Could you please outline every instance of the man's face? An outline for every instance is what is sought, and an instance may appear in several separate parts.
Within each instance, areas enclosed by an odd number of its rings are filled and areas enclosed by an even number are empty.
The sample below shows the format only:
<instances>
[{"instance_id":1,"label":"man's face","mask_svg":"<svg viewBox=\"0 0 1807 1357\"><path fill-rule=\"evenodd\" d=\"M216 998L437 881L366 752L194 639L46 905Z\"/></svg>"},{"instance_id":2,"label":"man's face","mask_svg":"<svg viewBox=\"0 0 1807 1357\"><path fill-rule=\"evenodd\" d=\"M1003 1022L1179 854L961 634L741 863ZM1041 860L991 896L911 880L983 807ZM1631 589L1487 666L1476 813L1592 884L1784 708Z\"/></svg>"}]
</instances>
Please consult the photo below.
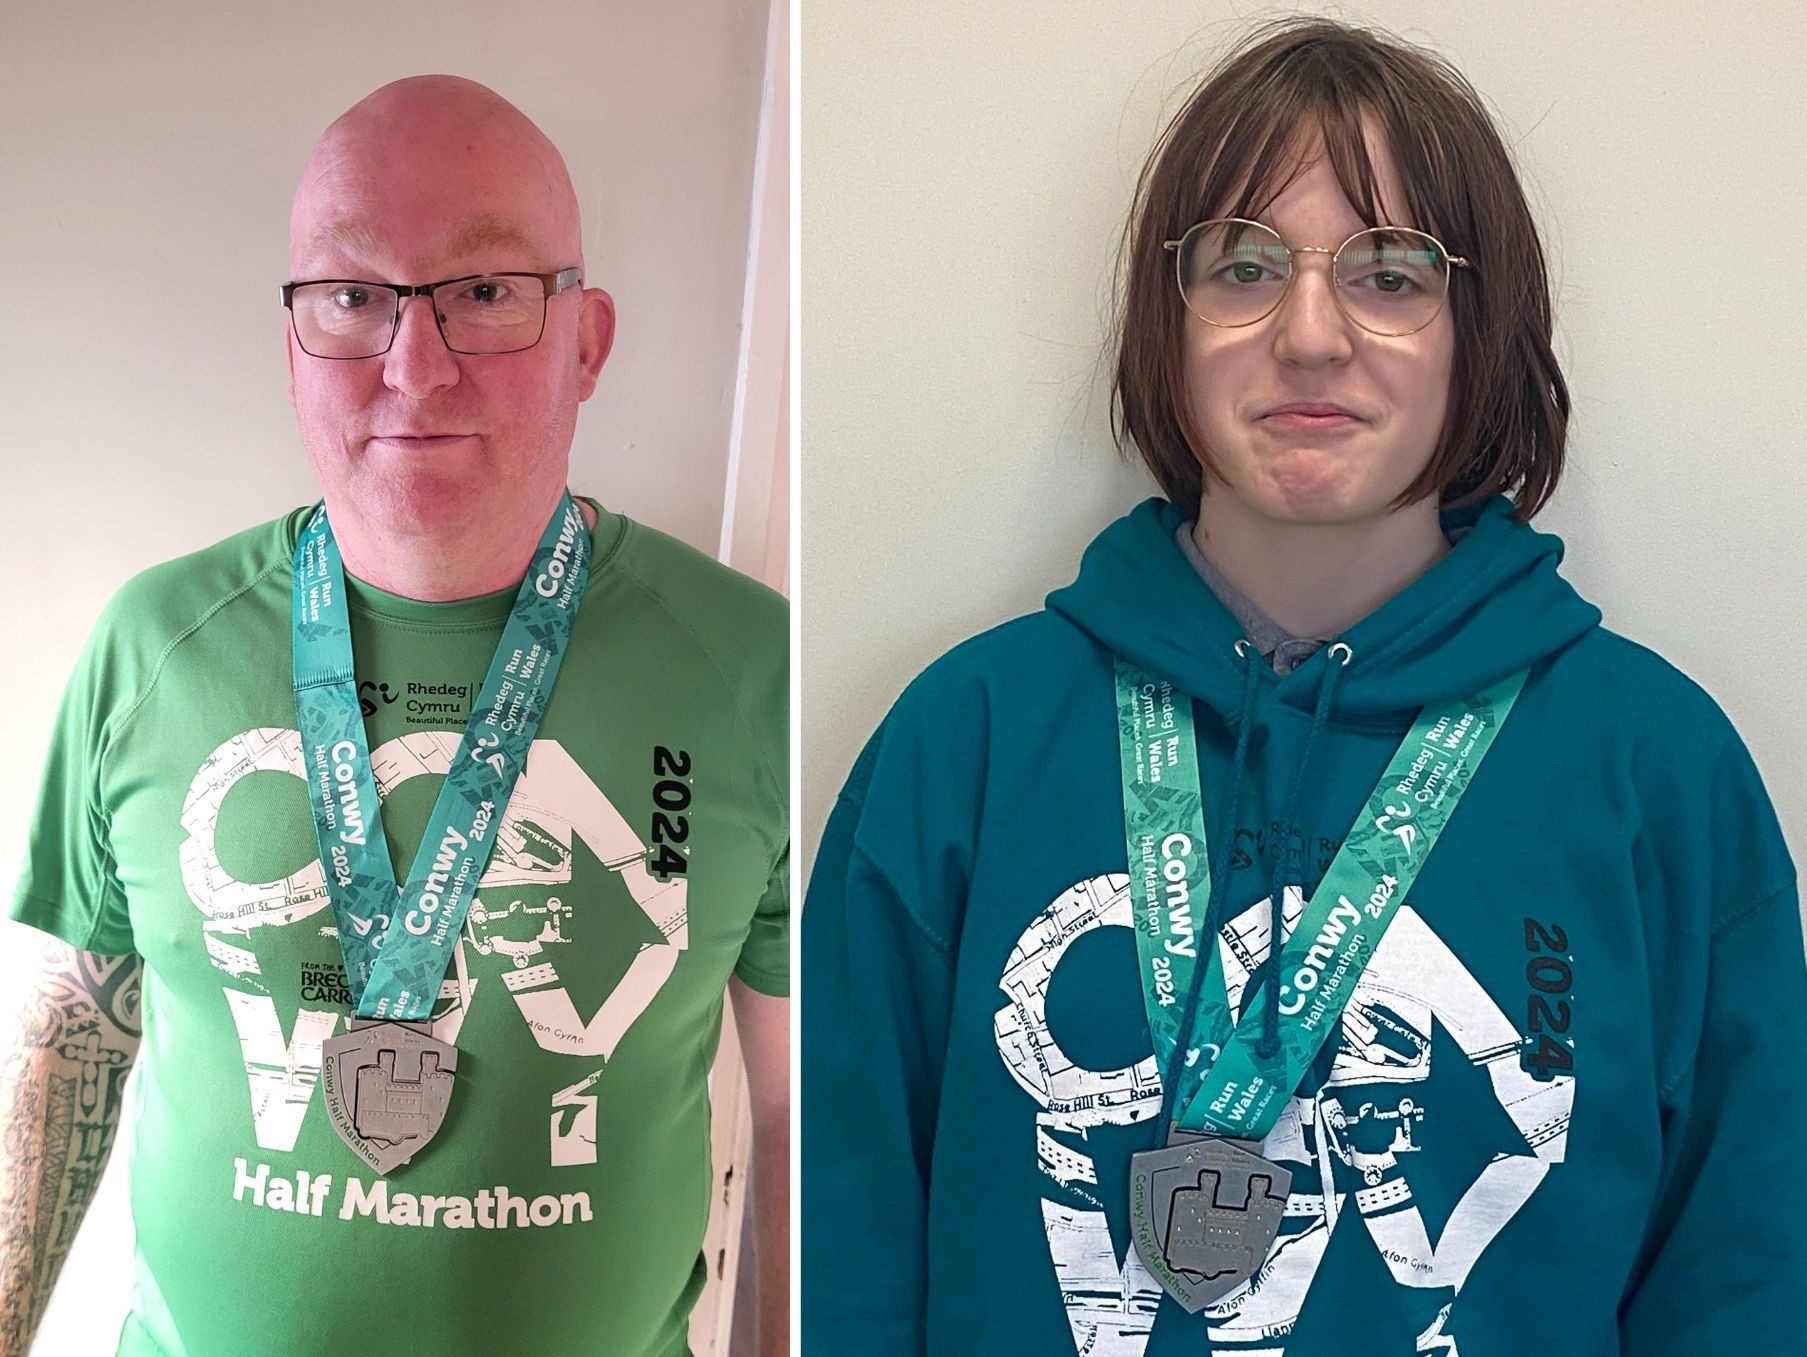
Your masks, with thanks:
<instances>
[{"instance_id":1,"label":"man's face","mask_svg":"<svg viewBox=\"0 0 1807 1357\"><path fill-rule=\"evenodd\" d=\"M303 352L289 327L290 398L308 454L328 496L393 534L433 533L514 513L520 504L546 501L565 483L578 404L590 395L613 333L613 309L606 292L573 288L548 299L544 334L533 348L501 355L452 354L440 336L429 297L405 298L392 348L382 356L349 360L320 359ZM512 110L461 98L455 85L448 95L373 96L328 131L303 178L291 222L291 278L337 278L418 285L487 271L551 272L580 264L580 238L568 179L549 143Z\"/></svg>"},{"instance_id":2,"label":"man's face","mask_svg":"<svg viewBox=\"0 0 1807 1357\"><path fill-rule=\"evenodd\" d=\"M1454 326L1447 303L1427 327L1407 336L1385 337L1356 326L1336 304L1327 254L1296 255L1292 287L1279 307L1258 323L1238 328L1216 328L1187 313L1185 371L1190 415L1222 469L1223 480L1207 476L1206 495L1232 495L1244 511L1273 522L1348 523L1385 517L1392 502L1423 471L1435 449L1446 416L1455 348ZM1333 250L1366 225L1344 195L1320 143L1308 155L1314 162L1276 198L1262 218L1290 247L1319 246ZM1343 405L1358 417L1335 428L1298 428L1266 416L1273 407L1297 400ZM1398 180L1390 155L1369 136L1383 219L1404 226Z\"/></svg>"}]
</instances>

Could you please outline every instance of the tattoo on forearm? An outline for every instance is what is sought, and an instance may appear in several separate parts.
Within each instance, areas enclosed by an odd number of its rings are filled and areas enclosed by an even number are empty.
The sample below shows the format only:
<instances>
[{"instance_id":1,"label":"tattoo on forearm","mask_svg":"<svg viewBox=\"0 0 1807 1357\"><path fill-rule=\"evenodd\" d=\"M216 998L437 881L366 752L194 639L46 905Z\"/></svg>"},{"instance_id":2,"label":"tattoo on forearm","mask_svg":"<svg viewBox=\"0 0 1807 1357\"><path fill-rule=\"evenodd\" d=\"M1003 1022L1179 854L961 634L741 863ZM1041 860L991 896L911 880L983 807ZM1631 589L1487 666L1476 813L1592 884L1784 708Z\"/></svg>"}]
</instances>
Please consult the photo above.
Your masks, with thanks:
<instances>
[{"instance_id":1,"label":"tattoo on forearm","mask_svg":"<svg viewBox=\"0 0 1807 1357\"><path fill-rule=\"evenodd\" d=\"M37 982L0 1044L0 1296L0 1357L23 1357L103 1171L118 1126L124 1086L140 1038L141 963L138 957L102 957L53 941L45 951Z\"/></svg>"}]
</instances>

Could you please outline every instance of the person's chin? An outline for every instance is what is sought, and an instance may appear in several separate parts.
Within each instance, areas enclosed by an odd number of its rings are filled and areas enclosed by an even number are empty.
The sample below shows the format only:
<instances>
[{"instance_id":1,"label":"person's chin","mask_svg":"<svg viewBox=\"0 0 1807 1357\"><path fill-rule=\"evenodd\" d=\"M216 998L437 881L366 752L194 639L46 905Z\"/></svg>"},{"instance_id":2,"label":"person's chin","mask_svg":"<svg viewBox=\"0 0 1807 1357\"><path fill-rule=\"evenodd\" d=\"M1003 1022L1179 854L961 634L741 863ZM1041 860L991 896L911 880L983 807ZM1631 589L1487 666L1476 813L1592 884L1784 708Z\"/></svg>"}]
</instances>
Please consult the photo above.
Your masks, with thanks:
<instances>
[{"instance_id":1,"label":"person's chin","mask_svg":"<svg viewBox=\"0 0 1807 1357\"><path fill-rule=\"evenodd\" d=\"M1362 477L1346 451L1334 445L1316 446L1300 444L1287 447L1277 455L1270 454L1258 460L1252 480L1257 511L1278 523L1346 523L1366 515Z\"/></svg>"},{"instance_id":2,"label":"person's chin","mask_svg":"<svg viewBox=\"0 0 1807 1357\"><path fill-rule=\"evenodd\" d=\"M487 493L482 480L449 467L419 464L392 469L382 478L380 494L374 497L392 523L430 527L464 520L478 510Z\"/></svg>"}]
</instances>

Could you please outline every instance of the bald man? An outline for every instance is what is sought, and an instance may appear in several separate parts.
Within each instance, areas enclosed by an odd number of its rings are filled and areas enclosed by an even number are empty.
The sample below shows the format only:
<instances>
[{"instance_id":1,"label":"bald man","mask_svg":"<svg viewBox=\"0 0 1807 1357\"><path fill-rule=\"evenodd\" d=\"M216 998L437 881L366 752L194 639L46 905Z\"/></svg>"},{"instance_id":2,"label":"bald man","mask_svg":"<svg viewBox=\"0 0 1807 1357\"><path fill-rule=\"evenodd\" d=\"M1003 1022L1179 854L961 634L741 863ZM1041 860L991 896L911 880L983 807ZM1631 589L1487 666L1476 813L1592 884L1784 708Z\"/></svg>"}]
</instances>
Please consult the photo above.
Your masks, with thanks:
<instances>
[{"instance_id":1,"label":"bald man","mask_svg":"<svg viewBox=\"0 0 1807 1357\"><path fill-rule=\"evenodd\" d=\"M586 285L577 201L559 151L516 108L475 82L434 75L387 84L331 124L309 160L294 201L284 311L291 402L323 499L130 579L104 609L58 713L13 916L47 934L37 982L0 1051L0 1357L24 1352L109 1154L127 1072L137 1063L132 1165L137 1280L118 1352L183 1357L379 1352L658 1355L688 1352L685 1321L706 1277L700 1246L712 1196L707 1074L730 995L751 1076L763 1353L785 1352L788 1075L787 621L780 597L567 486L572 432L616 337L609 294Z\"/></svg>"}]
</instances>

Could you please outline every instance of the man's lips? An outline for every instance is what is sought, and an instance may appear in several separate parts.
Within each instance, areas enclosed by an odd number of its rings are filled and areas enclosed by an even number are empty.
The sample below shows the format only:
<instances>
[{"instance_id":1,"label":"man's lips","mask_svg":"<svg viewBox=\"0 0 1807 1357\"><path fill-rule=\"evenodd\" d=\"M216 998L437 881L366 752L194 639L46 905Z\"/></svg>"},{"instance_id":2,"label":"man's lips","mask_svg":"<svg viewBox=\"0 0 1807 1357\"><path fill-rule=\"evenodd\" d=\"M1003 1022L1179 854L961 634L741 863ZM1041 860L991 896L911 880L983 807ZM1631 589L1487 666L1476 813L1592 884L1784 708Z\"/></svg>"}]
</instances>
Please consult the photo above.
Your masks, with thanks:
<instances>
[{"instance_id":1,"label":"man's lips","mask_svg":"<svg viewBox=\"0 0 1807 1357\"><path fill-rule=\"evenodd\" d=\"M401 434L374 436L370 440L405 447L425 448L455 443L475 435L465 434Z\"/></svg>"}]
</instances>

